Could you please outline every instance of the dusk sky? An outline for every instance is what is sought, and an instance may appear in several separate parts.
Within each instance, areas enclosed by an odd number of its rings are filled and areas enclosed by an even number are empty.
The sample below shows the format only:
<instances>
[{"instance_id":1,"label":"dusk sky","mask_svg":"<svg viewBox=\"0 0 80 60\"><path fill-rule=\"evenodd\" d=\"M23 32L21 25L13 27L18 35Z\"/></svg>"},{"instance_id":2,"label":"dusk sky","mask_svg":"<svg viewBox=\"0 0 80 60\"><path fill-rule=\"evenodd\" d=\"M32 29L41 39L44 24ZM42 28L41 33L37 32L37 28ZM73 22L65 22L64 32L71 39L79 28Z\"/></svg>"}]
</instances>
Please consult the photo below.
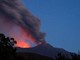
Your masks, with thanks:
<instances>
[{"instance_id":1,"label":"dusk sky","mask_svg":"<svg viewBox=\"0 0 80 60\"><path fill-rule=\"evenodd\" d=\"M48 43L55 47L62 48L63 48L68 51L74 52L78 52L79 49L80 51L80 0L21 0L25 6L31 13L39 18L41 22L41 31L46 33L46 38L45 38Z\"/></svg>"}]
</instances>

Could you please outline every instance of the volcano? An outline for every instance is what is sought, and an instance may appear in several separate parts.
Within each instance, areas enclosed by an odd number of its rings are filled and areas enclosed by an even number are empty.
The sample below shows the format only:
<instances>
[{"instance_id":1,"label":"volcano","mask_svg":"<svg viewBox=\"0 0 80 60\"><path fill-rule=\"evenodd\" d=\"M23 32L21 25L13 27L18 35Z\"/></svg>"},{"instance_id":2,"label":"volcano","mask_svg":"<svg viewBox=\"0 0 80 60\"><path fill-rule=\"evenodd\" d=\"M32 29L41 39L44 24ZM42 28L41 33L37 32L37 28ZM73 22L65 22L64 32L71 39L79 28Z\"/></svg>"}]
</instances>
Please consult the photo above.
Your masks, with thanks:
<instances>
[{"instance_id":1,"label":"volcano","mask_svg":"<svg viewBox=\"0 0 80 60\"><path fill-rule=\"evenodd\" d=\"M60 53L68 57L69 59L71 57L70 52L67 51L61 48L56 48L47 43L43 44L41 44L37 46L30 48L17 48L17 52L28 53L34 53L39 54L43 56L47 56L53 58L55 58L55 55L56 57L58 53Z\"/></svg>"}]
</instances>

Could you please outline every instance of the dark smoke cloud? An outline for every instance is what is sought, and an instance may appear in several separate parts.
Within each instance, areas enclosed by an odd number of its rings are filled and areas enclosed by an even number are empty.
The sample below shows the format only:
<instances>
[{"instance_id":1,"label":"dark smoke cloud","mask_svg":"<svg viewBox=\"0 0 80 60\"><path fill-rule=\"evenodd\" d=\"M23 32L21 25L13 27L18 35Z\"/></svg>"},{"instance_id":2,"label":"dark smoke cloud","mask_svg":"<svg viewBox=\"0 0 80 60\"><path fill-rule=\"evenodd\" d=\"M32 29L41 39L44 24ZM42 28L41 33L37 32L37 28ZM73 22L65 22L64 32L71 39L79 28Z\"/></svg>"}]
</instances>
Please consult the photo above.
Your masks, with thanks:
<instances>
[{"instance_id":1,"label":"dark smoke cloud","mask_svg":"<svg viewBox=\"0 0 80 60\"><path fill-rule=\"evenodd\" d=\"M6 33L7 31L10 32L10 29L15 29L13 27L15 26L16 29L14 30L17 30L17 26L21 26L19 27L24 28L22 29L26 32L30 31L28 32L35 38L34 42L38 43L41 42L45 42L44 35L45 37L45 34L41 32L40 31L40 20L36 17L31 14L24 6L19 0L0 0L0 30L1 32L5 32ZM6 32L4 31L5 29L6 31ZM13 32L12 30L11 32Z\"/></svg>"}]
</instances>

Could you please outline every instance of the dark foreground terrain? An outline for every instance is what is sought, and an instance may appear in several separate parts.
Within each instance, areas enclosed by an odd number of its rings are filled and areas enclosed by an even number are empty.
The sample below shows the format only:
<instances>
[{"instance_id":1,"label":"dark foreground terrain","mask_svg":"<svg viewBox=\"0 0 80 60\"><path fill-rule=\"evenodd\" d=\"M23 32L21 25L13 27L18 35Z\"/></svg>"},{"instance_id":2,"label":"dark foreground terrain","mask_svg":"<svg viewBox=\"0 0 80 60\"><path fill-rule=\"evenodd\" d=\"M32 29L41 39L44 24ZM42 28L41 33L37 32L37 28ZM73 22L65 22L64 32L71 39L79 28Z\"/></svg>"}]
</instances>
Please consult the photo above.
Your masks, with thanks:
<instances>
[{"instance_id":1,"label":"dark foreground terrain","mask_svg":"<svg viewBox=\"0 0 80 60\"><path fill-rule=\"evenodd\" d=\"M17 55L17 60L80 60L80 55L72 54L71 53L72 58L71 59L69 58L65 58L67 57L63 55L62 56L60 52L56 57L55 55L55 58L50 57L41 55L40 54L32 53L28 53L18 52Z\"/></svg>"},{"instance_id":2,"label":"dark foreground terrain","mask_svg":"<svg viewBox=\"0 0 80 60\"><path fill-rule=\"evenodd\" d=\"M38 54L32 53L18 53L18 60L54 60L54 59L50 57L44 56Z\"/></svg>"}]
</instances>

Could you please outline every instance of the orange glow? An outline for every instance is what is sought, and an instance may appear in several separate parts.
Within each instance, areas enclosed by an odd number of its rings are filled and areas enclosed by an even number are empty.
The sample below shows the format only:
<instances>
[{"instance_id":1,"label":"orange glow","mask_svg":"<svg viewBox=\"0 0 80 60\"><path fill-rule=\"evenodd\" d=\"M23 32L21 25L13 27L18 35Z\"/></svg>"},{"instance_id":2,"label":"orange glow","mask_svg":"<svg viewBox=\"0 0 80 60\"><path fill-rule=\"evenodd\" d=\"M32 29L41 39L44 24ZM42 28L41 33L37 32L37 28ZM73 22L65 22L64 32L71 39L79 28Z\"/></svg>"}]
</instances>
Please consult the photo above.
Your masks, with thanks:
<instances>
[{"instance_id":1,"label":"orange glow","mask_svg":"<svg viewBox=\"0 0 80 60\"><path fill-rule=\"evenodd\" d=\"M29 40L34 43L34 39L29 31L24 29L24 28L18 26L15 30L15 26L12 32L11 30L10 36L14 38L17 42L16 46L18 47L25 48L30 48L30 46L31 48L30 43L29 43L25 40ZM17 32L16 33L16 31L17 31Z\"/></svg>"},{"instance_id":2,"label":"orange glow","mask_svg":"<svg viewBox=\"0 0 80 60\"><path fill-rule=\"evenodd\" d=\"M26 43L28 42L22 41L18 41L16 45L17 47L26 48L30 48L30 44Z\"/></svg>"},{"instance_id":3,"label":"orange glow","mask_svg":"<svg viewBox=\"0 0 80 60\"><path fill-rule=\"evenodd\" d=\"M35 43L34 40L35 40L32 36L30 32L28 30L24 31L26 30L24 28L20 28L22 29L20 30L22 35L23 35L23 38L26 39L26 38L30 40L31 40L31 42Z\"/></svg>"}]
</instances>

